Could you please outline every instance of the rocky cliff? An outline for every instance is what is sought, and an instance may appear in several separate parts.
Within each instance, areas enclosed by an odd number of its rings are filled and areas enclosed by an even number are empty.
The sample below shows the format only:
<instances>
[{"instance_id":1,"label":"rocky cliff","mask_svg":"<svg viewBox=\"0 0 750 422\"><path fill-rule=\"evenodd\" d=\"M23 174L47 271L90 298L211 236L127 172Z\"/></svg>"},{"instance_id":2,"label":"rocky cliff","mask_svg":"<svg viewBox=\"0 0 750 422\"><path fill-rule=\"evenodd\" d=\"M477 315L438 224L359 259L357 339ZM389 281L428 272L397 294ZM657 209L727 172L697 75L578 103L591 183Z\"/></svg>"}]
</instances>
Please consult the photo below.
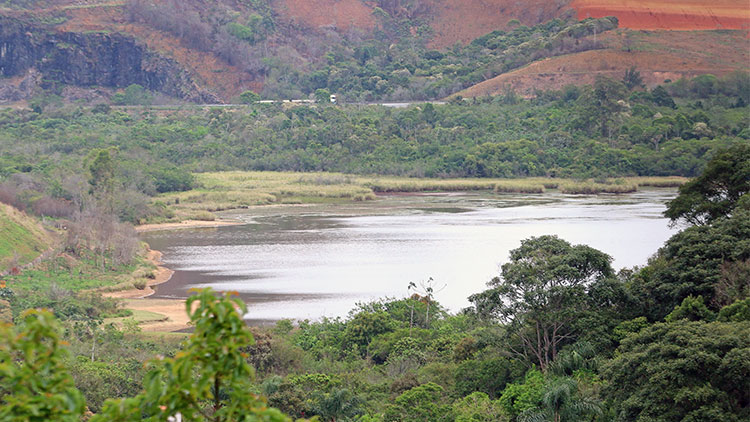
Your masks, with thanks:
<instances>
[{"instance_id":1,"label":"rocky cliff","mask_svg":"<svg viewBox=\"0 0 750 422\"><path fill-rule=\"evenodd\" d=\"M119 33L83 33L59 32L9 17L0 17L0 76L7 78L26 75L31 68L41 73L43 81L70 85L83 86L125 87L132 84L138 84L151 90L198 103L215 103L220 101L217 96L200 87L189 72L182 68L173 60L152 52L133 38Z\"/></svg>"}]
</instances>

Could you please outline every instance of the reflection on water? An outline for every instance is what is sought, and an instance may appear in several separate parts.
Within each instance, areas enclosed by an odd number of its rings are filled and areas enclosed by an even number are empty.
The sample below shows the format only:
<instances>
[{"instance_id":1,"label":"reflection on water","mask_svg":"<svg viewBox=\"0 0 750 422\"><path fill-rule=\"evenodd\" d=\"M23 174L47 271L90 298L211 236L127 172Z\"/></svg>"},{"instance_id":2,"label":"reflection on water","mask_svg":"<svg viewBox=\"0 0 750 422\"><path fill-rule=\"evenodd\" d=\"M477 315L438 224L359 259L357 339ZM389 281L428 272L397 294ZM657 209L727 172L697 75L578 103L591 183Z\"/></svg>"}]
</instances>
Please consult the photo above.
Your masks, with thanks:
<instances>
[{"instance_id":1,"label":"reflection on water","mask_svg":"<svg viewBox=\"0 0 750 422\"><path fill-rule=\"evenodd\" d=\"M575 244L586 244L612 255L615 268L643 265L672 233L667 220L661 216L666 201L675 195L675 190L651 190L620 196L575 196L556 194L522 195L481 195L463 194L406 196L393 195L368 203L331 206L266 207L232 212L231 217L246 221L246 225L146 233L143 238L154 248L163 252L166 265L177 271L170 281L158 287L155 297L186 297L188 288L207 286L220 290L237 290L249 305L248 319L259 320L318 318L322 316L344 316L357 302L386 297L404 297L410 281L424 281L430 277L447 286L436 298L452 312L468 305L467 296L485 289L485 283L498 273L499 266L507 260L509 250L518 247L520 240L533 236L555 234Z\"/></svg>"}]
</instances>

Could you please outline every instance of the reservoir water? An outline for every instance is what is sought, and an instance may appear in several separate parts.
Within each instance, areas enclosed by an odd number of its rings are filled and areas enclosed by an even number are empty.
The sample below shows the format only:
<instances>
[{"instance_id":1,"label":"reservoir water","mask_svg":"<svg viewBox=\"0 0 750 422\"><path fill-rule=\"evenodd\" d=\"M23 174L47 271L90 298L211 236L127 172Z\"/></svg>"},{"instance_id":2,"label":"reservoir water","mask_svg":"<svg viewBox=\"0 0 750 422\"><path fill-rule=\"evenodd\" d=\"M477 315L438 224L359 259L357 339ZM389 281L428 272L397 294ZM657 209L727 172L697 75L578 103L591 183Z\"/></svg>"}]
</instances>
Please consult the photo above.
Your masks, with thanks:
<instances>
[{"instance_id":1,"label":"reservoir water","mask_svg":"<svg viewBox=\"0 0 750 422\"><path fill-rule=\"evenodd\" d=\"M521 239L553 233L574 244L586 244L612 255L614 269L643 265L675 231L661 214L667 201L677 195L673 189L653 189L625 195L578 196L549 193L534 195L446 194L424 195L388 195L373 201L343 205L273 206L234 211L222 215L242 221L243 225L144 233L143 238L154 249L162 251L165 264L176 272L171 280L157 287L156 297L187 297L189 288L209 286L221 291L236 290L248 304L248 319L257 322L277 320L282 318L303 319L343 316L358 302L387 297L405 298L409 282L421 283L433 277L439 290L435 298L449 310L455 312L469 305L467 296L485 290L487 281L499 274L499 266L507 261L509 250L519 247Z\"/></svg>"}]
</instances>

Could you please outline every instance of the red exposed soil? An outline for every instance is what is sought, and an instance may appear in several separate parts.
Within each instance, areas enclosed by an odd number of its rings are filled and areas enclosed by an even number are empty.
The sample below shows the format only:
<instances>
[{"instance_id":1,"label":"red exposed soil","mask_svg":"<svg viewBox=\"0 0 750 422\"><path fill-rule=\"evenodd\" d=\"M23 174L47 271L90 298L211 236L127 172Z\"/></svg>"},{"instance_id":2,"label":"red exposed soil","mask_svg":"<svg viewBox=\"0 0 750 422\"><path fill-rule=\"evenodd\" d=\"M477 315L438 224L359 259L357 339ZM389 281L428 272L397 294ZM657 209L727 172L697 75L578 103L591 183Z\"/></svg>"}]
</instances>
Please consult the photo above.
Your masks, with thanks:
<instances>
[{"instance_id":1,"label":"red exposed soil","mask_svg":"<svg viewBox=\"0 0 750 422\"><path fill-rule=\"evenodd\" d=\"M430 44L434 48L442 48L451 46L457 42L466 43L480 36L498 29L504 29L510 20L515 19L526 25L534 25L560 16L568 9L569 0L430 0L433 17L431 23L434 33L434 37Z\"/></svg>"},{"instance_id":2,"label":"red exposed soil","mask_svg":"<svg viewBox=\"0 0 750 422\"><path fill-rule=\"evenodd\" d=\"M429 15L425 17L434 31L434 37L430 44L431 48L442 48L451 46L458 42L465 44L478 37L492 31L505 28L509 20L518 19L522 24L533 25L560 16L568 7L569 0L423 0ZM377 22L373 15L374 3L359 0L281 0L276 8L282 15L293 22L312 28L331 26L341 30L347 30L353 27L368 31L374 28Z\"/></svg>"},{"instance_id":3,"label":"red exposed soil","mask_svg":"<svg viewBox=\"0 0 750 422\"><path fill-rule=\"evenodd\" d=\"M576 10L579 19L590 17L596 18L613 15L619 18L620 27L634 29L702 30L707 29L750 29L750 1L746 0L599 0L574 0L571 5Z\"/></svg>"},{"instance_id":4,"label":"red exposed soil","mask_svg":"<svg viewBox=\"0 0 750 422\"><path fill-rule=\"evenodd\" d=\"M281 0L277 8L278 12L291 21L311 28L326 27L333 27L339 30L345 31L353 27L365 30L370 30L374 28L376 23L373 14L373 8L367 5L361 0Z\"/></svg>"},{"instance_id":5,"label":"red exposed soil","mask_svg":"<svg viewBox=\"0 0 750 422\"><path fill-rule=\"evenodd\" d=\"M662 83L667 79L676 80L683 77L691 77L707 73L722 75L738 70L746 70L750 59L750 50L744 31L721 32L715 31L672 31L636 32L619 30L605 35L600 38L609 48L584 52L546 59L482 82L457 94L467 97L502 94L507 88L512 88L516 93L526 96L532 95L535 89L558 89L570 84L592 84L597 75L606 75L616 79L621 79L626 69L635 66L648 86Z\"/></svg>"}]
</instances>

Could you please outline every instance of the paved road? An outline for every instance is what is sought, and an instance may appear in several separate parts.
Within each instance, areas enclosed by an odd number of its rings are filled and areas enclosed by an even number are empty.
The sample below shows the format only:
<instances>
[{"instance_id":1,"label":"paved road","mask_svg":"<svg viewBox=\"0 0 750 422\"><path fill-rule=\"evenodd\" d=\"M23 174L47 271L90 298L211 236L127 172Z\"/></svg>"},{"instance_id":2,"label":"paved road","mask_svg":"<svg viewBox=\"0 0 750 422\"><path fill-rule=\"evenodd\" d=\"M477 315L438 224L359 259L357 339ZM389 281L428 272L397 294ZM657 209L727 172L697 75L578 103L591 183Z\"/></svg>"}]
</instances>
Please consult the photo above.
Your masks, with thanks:
<instances>
[{"instance_id":1,"label":"paved road","mask_svg":"<svg viewBox=\"0 0 750 422\"><path fill-rule=\"evenodd\" d=\"M135 105L111 106L116 109L139 109L143 108L173 110L178 109L216 108L241 108L248 107L248 104L183 104L179 105L157 105L145 106ZM380 106L394 108L405 108L414 105L429 103L436 105L442 105L447 103L443 101L418 101L414 102L393 102L371 103L341 103L337 105ZM282 104L286 103L297 104L315 104L315 100L261 100L254 104Z\"/></svg>"}]
</instances>

